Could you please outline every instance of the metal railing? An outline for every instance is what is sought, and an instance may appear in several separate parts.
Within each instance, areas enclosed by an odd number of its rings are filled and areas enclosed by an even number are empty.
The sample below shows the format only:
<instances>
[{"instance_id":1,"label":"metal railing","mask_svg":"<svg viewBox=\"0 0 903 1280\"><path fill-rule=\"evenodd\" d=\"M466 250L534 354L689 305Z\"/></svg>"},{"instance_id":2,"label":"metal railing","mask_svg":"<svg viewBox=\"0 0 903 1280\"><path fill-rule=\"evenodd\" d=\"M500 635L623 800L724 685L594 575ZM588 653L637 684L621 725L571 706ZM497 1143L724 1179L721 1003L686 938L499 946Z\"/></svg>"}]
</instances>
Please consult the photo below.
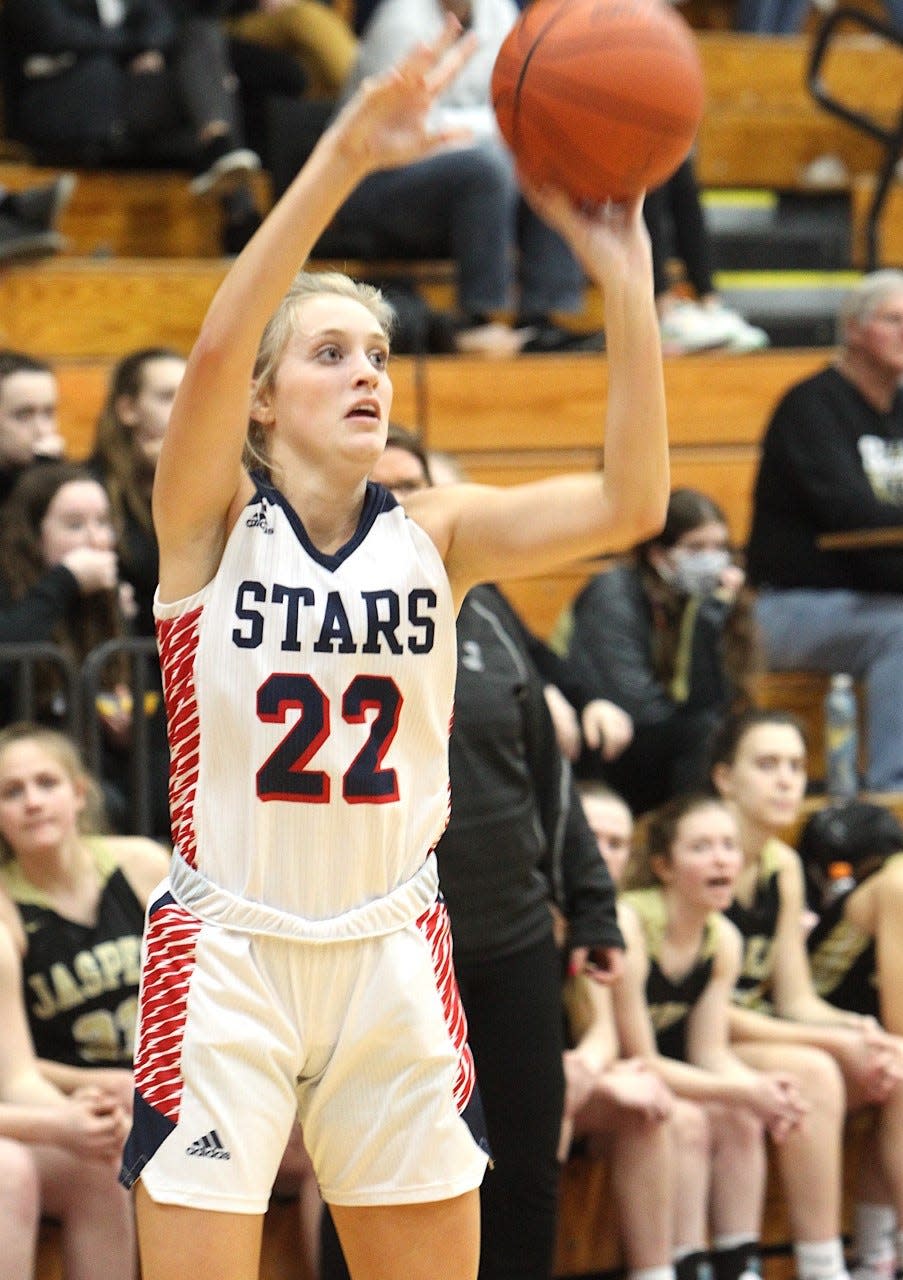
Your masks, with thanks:
<instances>
[{"instance_id":1,"label":"metal railing","mask_svg":"<svg viewBox=\"0 0 903 1280\"><path fill-rule=\"evenodd\" d=\"M901 107L895 124L889 127L863 111L842 102L833 96L825 85L822 76L833 40L841 28L853 24L903 48L903 33L887 22L853 7L839 7L825 18L816 35L811 52L807 74L807 85L811 94L822 107L881 143L885 153L866 220L866 266L870 273L879 265L878 226L883 207L890 190L896 166L903 152L903 84L901 84Z\"/></svg>"},{"instance_id":2,"label":"metal railing","mask_svg":"<svg viewBox=\"0 0 903 1280\"><path fill-rule=\"evenodd\" d=\"M87 766L95 777L101 778L103 769L103 720L98 708L98 696L105 689L104 676L114 662L123 657L127 660L129 673L126 683L131 693L133 709L128 757L128 804L131 834L153 835L152 788L151 722L143 712L149 697L160 691L159 664L156 643L151 637L115 639L99 645L89 653L80 668L59 646L48 643L0 643L0 669L7 668L6 684L9 690L8 719L29 721L39 718L41 701L36 681L36 664L49 662L61 677L60 719L58 726L72 736L82 750Z\"/></svg>"}]
</instances>

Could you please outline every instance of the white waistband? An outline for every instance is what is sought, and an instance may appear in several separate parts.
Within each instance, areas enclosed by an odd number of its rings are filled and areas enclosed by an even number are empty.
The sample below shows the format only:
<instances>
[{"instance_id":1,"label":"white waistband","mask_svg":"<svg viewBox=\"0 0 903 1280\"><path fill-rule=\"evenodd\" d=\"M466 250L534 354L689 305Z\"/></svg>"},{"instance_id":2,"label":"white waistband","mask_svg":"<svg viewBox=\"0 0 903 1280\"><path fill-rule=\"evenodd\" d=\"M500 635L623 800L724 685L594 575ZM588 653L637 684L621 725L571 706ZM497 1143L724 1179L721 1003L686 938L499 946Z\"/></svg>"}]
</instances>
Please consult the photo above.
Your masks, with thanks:
<instances>
[{"instance_id":1,"label":"white waistband","mask_svg":"<svg viewBox=\"0 0 903 1280\"><path fill-rule=\"evenodd\" d=\"M216 885L191 866L175 850L170 870L169 885L173 896L180 904L203 920L234 930L289 938L310 943L326 943L380 936L397 931L416 919L434 904L438 895L438 873L436 855L431 852L413 877L384 896L337 916L319 920L308 919L237 895Z\"/></svg>"}]
</instances>

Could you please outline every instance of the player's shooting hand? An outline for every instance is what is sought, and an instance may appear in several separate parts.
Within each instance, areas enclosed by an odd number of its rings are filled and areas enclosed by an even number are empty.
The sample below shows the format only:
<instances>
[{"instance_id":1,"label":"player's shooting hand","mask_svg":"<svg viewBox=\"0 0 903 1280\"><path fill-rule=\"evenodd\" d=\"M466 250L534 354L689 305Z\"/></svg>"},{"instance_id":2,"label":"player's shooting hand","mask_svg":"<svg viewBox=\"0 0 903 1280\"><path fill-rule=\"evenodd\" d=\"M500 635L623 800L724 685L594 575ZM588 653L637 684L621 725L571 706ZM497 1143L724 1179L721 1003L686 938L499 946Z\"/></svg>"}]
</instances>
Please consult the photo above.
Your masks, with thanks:
<instances>
[{"instance_id":1,"label":"player's shooting hand","mask_svg":"<svg viewBox=\"0 0 903 1280\"><path fill-rule=\"evenodd\" d=\"M535 187L522 172L520 178L522 190L541 218L555 228L569 243L574 253L591 277L603 283L609 272L615 269L628 273L636 261L650 262L651 253L649 237L642 214L644 192L623 203L608 201L595 205L578 205L564 189L549 186Z\"/></svg>"}]
</instances>

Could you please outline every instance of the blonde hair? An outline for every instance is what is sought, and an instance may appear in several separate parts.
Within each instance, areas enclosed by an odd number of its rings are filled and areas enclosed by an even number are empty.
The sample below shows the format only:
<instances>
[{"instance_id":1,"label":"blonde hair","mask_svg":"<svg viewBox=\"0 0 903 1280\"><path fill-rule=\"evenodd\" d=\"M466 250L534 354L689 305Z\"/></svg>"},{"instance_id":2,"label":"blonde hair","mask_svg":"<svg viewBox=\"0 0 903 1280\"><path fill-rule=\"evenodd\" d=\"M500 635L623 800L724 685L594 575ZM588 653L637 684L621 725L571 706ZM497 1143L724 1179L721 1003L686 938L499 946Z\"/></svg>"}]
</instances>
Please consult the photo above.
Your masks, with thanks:
<instances>
[{"instance_id":1,"label":"blonde hair","mask_svg":"<svg viewBox=\"0 0 903 1280\"><path fill-rule=\"evenodd\" d=\"M285 348L297 329L299 310L309 299L319 296L335 296L357 301L370 312L387 338L391 340L396 318L395 311L376 286L354 280L341 272L307 272L302 270L298 274L264 329L253 370L255 393L272 389ZM245 448L244 463L250 469L262 469L269 474L271 466L266 431L256 419L252 408Z\"/></svg>"},{"instance_id":2,"label":"blonde hair","mask_svg":"<svg viewBox=\"0 0 903 1280\"><path fill-rule=\"evenodd\" d=\"M73 782L84 789L85 803L78 819L78 832L83 835L107 831L106 817L100 786L88 770L75 742L62 732L29 722L17 722L0 730L0 760L7 749L24 742L31 742L51 756ZM0 864L15 860L15 852L4 837L0 834Z\"/></svg>"}]
</instances>

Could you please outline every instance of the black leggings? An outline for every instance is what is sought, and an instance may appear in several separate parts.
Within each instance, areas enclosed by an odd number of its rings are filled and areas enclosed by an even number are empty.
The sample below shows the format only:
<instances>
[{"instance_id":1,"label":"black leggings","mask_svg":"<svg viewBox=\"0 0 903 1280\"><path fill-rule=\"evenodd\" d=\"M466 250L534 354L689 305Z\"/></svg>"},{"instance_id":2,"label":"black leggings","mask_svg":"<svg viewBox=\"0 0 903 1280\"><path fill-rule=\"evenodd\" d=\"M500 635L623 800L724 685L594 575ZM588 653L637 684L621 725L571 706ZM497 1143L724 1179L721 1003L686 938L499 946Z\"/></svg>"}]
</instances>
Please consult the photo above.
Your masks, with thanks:
<instances>
[{"instance_id":1,"label":"black leggings","mask_svg":"<svg viewBox=\"0 0 903 1280\"><path fill-rule=\"evenodd\" d=\"M199 152L198 134L213 121L225 121L236 139L241 135L235 79L229 61L226 31L218 19L190 19L181 24L178 40L161 72L137 73L108 53L91 53L79 58L73 66L47 79L21 79L15 105L17 134L44 155L58 154L65 163L101 164L119 159L139 162L190 163Z\"/></svg>"},{"instance_id":2,"label":"black leggings","mask_svg":"<svg viewBox=\"0 0 903 1280\"><path fill-rule=\"evenodd\" d=\"M674 249L678 258L684 263L687 278L699 298L714 292L710 236L705 225L692 158L688 157L664 185L648 193L644 203L644 214L651 240L655 297L659 296L668 289L667 265L669 240L668 231L669 221L673 229Z\"/></svg>"},{"instance_id":3,"label":"black leggings","mask_svg":"<svg viewBox=\"0 0 903 1280\"><path fill-rule=\"evenodd\" d=\"M482 1227L480 1280L549 1280L554 1262L559 1178L556 1154L564 1102L562 997L559 954L550 936L527 949L499 959L455 962L495 1166L487 1171L480 1191ZM324 1215L321 1280L340 1280L348 1275L328 1213Z\"/></svg>"}]
</instances>

